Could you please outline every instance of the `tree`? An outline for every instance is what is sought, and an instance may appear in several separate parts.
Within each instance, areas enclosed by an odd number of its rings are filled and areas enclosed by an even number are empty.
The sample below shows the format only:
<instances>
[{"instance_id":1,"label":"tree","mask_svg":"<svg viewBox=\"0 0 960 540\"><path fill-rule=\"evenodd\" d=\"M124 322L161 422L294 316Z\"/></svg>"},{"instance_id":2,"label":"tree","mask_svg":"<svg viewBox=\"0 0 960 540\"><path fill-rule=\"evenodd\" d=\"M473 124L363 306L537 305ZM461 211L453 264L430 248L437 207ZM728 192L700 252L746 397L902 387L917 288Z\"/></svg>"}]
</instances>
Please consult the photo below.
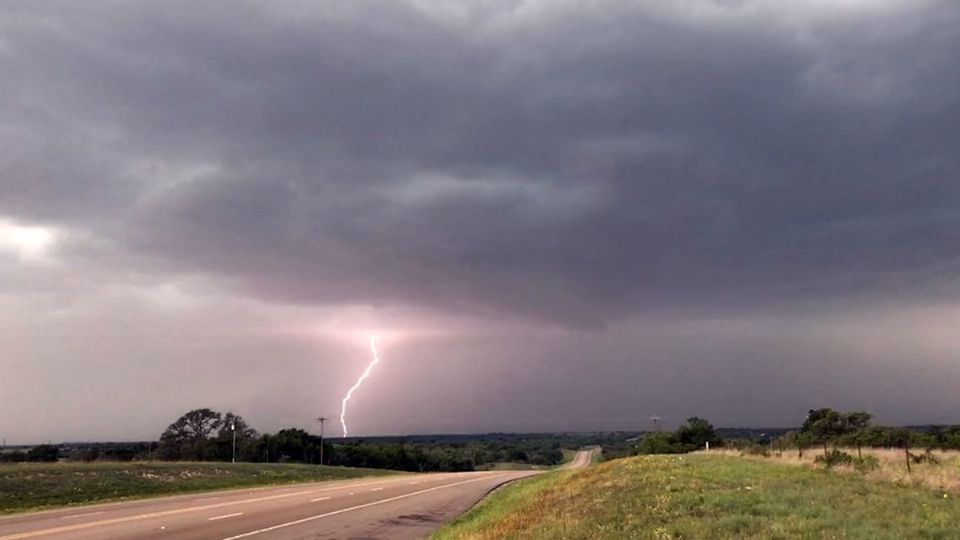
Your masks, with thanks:
<instances>
[{"instance_id":1,"label":"tree","mask_svg":"<svg viewBox=\"0 0 960 540\"><path fill-rule=\"evenodd\" d=\"M814 438L814 440L823 444L824 452L826 454L828 441L844 433L845 420L843 415L839 412L830 408L822 408L809 411L802 427L801 431Z\"/></svg>"},{"instance_id":2,"label":"tree","mask_svg":"<svg viewBox=\"0 0 960 540\"><path fill-rule=\"evenodd\" d=\"M844 436L857 433L855 438L859 448L864 430L869 427L872 415L864 411L857 411L846 413L842 413L830 408L821 408L809 411L806 420L801 428L801 432L822 443L826 454L828 441L829 442Z\"/></svg>"},{"instance_id":3,"label":"tree","mask_svg":"<svg viewBox=\"0 0 960 540\"><path fill-rule=\"evenodd\" d=\"M718 446L723 442L716 434L714 426L707 420L699 417L689 417L686 422L678 428L675 435L678 442L690 451L702 448L709 442L713 446Z\"/></svg>"},{"instance_id":4,"label":"tree","mask_svg":"<svg viewBox=\"0 0 960 540\"><path fill-rule=\"evenodd\" d=\"M863 429L869 426L873 416L865 411L853 411L855 412L846 413L845 417L847 426L849 430L855 431Z\"/></svg>"},{"instance_id":5,"label":"tree","mask_svg":"<svg viewBox=\"0 0 960 540\"><path fill-rule=\"evenodd\" d=\"M808 411L808 414L804 422L801 427L800 431L808 434L815 431L814 424L828 418L839 416L840 413L830 408L822 408L818 409L812 409Z\"/></svg>"},{"instance_id":6,"label":"tree","mask_svg":"<svg viewBox=\"0 0 960 540\"><path fill-rule=\"evenodd\" d=\"M219 413L207 408L191 410L183 416L178 422L182 420L188 434L195 439L204 439L209 438L214 431L222 425L222 415Z\"/></svg>"},{"instance_id":7,"label":"tree","mask_svg":"<svg viewBox=\"0 0 960 540\"><path fill-rule=\"evenodd\" d=\"M857 445L858 459L863 459L862 454L862 448L864 432L867 427L869 427L872 415L864 411L855 411L845 414L846 424L846 431L854 433L854 439Z\"/></svg>"},{"instance_id":8,"label":"tree","mask_svg":"<svg viewBox=\"0 0 960 540\"><path fill-rule=\"evenodd\" d=\"M233 442L234 432L236 435L236 454L238 461L249 461L257 459L256 439L260 436L256 430L250 427L241 416L229 412L224 415L215 439L217 459L228 461L233 458Z\"/></svg>"},{"instance_id":9,"label":"tree","mask_svg":"<svg viewBox=\"0 0 960 540\"><path fill-rule=\"evenodd\" d=\"M287 428L279 431L272 439L272 452L276 457L276 461L299 461L303 463L319 463L320 438L298 428Z\"/></svg>"},{"instance_id":10,"label":"tree","mask_svg":"<svg viewBox=\"0 0 960 540\"><path fill-rule=\"evenodd\" d=\"M222 424L222 415L208 408L193 409L180 417L164 431L160 438L160 453L166 459L187 459L200 460L209 457L211 450L208 440L213 432Z\"/></svg>"}]
</instances>

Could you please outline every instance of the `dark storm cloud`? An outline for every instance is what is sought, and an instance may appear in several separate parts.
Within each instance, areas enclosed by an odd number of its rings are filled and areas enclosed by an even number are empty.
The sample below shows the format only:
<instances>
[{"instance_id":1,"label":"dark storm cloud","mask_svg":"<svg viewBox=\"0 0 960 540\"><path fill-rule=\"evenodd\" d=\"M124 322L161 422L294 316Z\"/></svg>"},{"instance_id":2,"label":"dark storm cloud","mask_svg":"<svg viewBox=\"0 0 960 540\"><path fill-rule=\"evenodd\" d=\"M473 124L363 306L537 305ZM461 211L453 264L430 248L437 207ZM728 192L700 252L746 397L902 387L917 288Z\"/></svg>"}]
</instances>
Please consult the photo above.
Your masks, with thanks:
<instances>
[{"instance_id":1,"label":"dark storm cloud","mask_svg":"<svg viewBox=\"0 0 960 540\"><path fill-rule=\"evenodd\" d=\"M786 296L794 299L882 292L910 284L909 296L956 275L959 196L955 178L960 152L960 69L949 52L959 48L957 7L948 1L852 13L833 21L801 11L789 20L762 3L702 4L702 10L613 2L585 10L567 4L497 5L454 17L426 4L329 2L321 4L92 5L27 3L8 8L3 18L5 91L15 97L4 109L4 138L16 151L4 158L5 213L57 219L70 216L140 250L196 270L239 277L261 296L306 302L401 302L594 324L647 306L761 304ZM122 220L99 225L104 212Z\"/></svg>"},{"instance_id":2,"label":"dark storm cloud","mask_svg":"<svg viewBox=\"0 0 960 540\"><path fill-rule=\"evenodd\" d=\"M496 429L584 429L630 427L637 414L706 414L719 423L787 424L809 406L867 407L895 421L943 417L958 373L950 322L960 278L960 9L951 1L916 1L470 2L418 1L290 2L6 2L0 12L0 343L5 351L0 396L33 431L21 430L21 438L46 438L55 428L36 386L72 401L66 410L100 406L113 412L185 372L197 374L190 384L157 397L152 424L191 406L248 407L270 429L313 418L281 397L333 411L356 371L345 359L365 361L365 349L327 343L314 347L315 332L263 334L265 328L306 328L341 320L442 327L445 339L395 343L382 367L389 387L370 378L371 393L356 405L359 432ZM150 436L154 432L134 419L76 431L75 436ZM55 232L49 247L15 236L31 223ZM106 369L123 375L79 389L82 374ZM218 382L233 364L245 370L230 388ZM444 418L430 416L439 400L446 404Z\"/></svg>"}]
</instances>

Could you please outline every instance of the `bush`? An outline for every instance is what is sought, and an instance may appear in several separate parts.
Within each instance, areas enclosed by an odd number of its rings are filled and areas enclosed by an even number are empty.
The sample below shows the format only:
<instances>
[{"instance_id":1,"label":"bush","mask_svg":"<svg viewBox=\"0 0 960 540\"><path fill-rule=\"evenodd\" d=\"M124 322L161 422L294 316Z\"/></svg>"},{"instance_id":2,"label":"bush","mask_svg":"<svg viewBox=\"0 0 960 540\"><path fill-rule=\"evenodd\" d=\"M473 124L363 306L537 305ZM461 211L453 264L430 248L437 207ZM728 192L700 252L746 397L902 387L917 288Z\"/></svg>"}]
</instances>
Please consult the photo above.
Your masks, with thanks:
<instances>
[{"instance_id":1,"label":"bush","mask_svg":"<svg viewBox=\"0 0 960 540\"><path fill-rule=\"evenodd\" d=\"M859 472L866 472L877 469L879 466L879 460L874 456L867 455L861 458L855 459L853 463L854 468Z\"/></svg>"},{"instance_id":2,"label":"bush","mask_svg":"<svg viewBox=\"0 0 960 540\"><path fill-rule=\"evenodd\" d=\"M928 449L922 454L909 454L911 461L916 464L922 464L927 463L932 465L936 465L940 463L940 460L932 453L930 449Z\"/></svg>"},{"instance_id":3,"label":"bush","mask_svg":"<svg viewBox=\"0 0 960 540\"><path fill-rule=\"evenodd\" d=\"M851 454L838 450L829 450L826 454L815 457L815 463L819 463L825 465L826 468L830 468L839 465L853 465L856 460Z\"/></svg>"},{"instance_id":4,"label":"bush","mask_svg":"<svg viewBox=\"0 0 960 540\"><path fill-rule=\"evenodd\" d=\"M641 441L637 449L640 454L670 454L683 453L693 450L683 446L672 433L658 432L653 433L648 433Z\"/></svg>"},{"instance_id":5,"label":"bush","mask_svg":"<svg viewBox=\"0 0 960 540\"><path fill-rule=\"evenodd\" d=\"M0 463L6 462L11 463L18 463L23 462L27 460L27 455L25 452L17 450L12 452L0 453Z\"/></svg>"},{"instance_id":6,"label":"bush","mask_svg":"<svg viewBox=\"0 0 960 540\"><path fill-rule=\"evenodd\" d=\"M31 448L26 454L26 461L33 462L53 462L58 460L59 454L59 446L46 444Z\"/></svg>"}]
</instances>

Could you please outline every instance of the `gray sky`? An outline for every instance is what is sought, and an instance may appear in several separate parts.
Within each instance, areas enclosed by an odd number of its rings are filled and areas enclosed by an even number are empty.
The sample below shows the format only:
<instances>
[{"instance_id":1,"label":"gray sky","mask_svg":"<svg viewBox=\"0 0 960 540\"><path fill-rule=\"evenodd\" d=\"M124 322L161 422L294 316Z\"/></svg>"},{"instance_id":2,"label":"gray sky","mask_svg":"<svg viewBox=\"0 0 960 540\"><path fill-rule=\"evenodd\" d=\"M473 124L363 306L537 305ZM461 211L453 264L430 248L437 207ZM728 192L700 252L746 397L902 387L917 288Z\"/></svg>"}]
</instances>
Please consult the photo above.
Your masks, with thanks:
<instances>
[{"instance_id":1,"label":"gray sky","mask_svg":"<svg viewBox=\"0 0 960 540\"><path fill-rule=\"evenodd\" d=\"M960 365L960 10L954 0L471 1L64 2L23 0L0 6L0 391L0 434L10 442L153 438L183 411L204 406L240 413L261 431L294 425L313 429L312 417L338 415L341 398L370 360L366 336L377 334L383 359L351 401L348 418L352 434L435 432L643 429L655 413L672 425L695 413L723 426L795 426L811 407L865 408L889 423L960 422L955 401Z\"/></svg>"}]
</instances>

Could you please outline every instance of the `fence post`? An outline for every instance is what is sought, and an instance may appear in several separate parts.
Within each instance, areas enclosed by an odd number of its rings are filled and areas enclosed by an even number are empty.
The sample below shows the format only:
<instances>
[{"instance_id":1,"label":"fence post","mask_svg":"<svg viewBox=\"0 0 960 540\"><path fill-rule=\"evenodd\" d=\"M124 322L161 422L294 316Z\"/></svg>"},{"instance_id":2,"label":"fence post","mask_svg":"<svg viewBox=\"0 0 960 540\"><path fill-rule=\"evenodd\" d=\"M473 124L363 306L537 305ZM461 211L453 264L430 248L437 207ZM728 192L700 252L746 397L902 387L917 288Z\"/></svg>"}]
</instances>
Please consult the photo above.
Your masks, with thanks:
<instances>
[{"instance_id":1,"label":"fence post","mask_svg":"<svg viewBox=\"0 0 960 540\"><path fill-rule=\"evenodd\" d=\"M904 444L904 448L906 463L908 474L912 473L911 472L910 456L909 447L909 443L905 441Z\"/></svg>"}]
</instances>

